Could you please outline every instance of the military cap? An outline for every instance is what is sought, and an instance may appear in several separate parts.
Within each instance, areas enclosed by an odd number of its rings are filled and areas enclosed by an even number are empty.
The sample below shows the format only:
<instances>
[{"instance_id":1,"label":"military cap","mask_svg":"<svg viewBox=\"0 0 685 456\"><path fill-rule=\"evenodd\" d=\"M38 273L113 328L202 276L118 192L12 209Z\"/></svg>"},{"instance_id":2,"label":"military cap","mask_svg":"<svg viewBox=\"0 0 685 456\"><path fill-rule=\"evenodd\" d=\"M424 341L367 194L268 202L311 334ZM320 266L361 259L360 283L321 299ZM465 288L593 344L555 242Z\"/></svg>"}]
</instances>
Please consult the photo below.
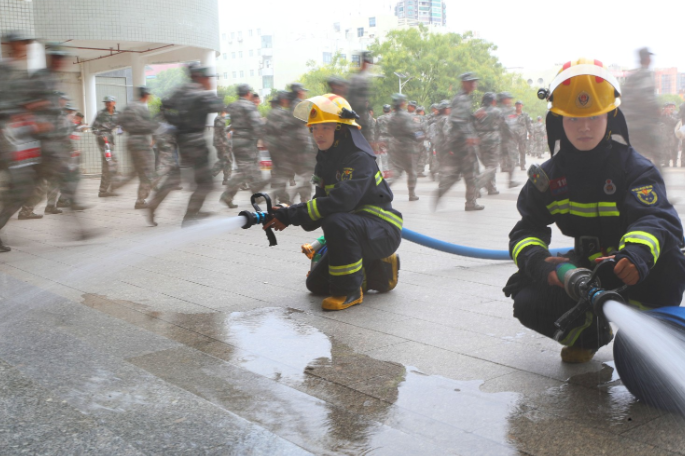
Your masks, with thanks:
<instances>
[{"instance_id":1,"label":"military cap","mask_svg":"<svg viewBox=\"0 0 685 456\"><path fill-rule=\"evenodd\" d=\"M385 112L389 112L391 110L391 106L388 104L384 104L382 107L383 111Z\"/></svg>"},{"instance_id":2,"label":"military cap","mask_svg":"<svg viewBox=\"0 0 685 456\"><path fill-rule=\"evenodd\" d=\"M252 92L252 88L247 84L239 84L237 87L237 92L238 96L244 96L251 92Z\"/></svg>"},{"instance_id":3,"label":"military cap","mask_svg":"<svg viewBox=\"0 0 685 456\"><path fill-rule=\"evenodd\" d=\"M116 98L114 96L108 95L104 97L103 102L115 102L116 100Z\"/></svg>"},{"instance_id":4,"label":"military cap","mask_svg":"<svg viewBox=\"0 0 685 456\"><path fill-rule=\"evenodd\" d=\"M408 102L408 106L412 106L416 108L418 105L416 101L413 100Z\"/></svg>"},{"instance_id":5,"label":"military cap","mask_svg":"<svg viewBox=\"0 0 685 456\"><path fill-rule=\"evenodd\" d=\"M64 107L65 110L72 111L76 111L76 109L73 104L69 103L67 103Z\"/></svg>"},{"instance_id":6,"label":"military cap","mask_svg":"<svg viewBox=\"0 0 685 456\"><path fill-rule=\"evenodd\" d=\"M45 51L46 55L54 57L67 57L71 55L69 51L58 43L47 43L45 47Z\"/></svg>"},{"instance_id":7,"label":"military cap","mask_svg":"<svg viewBox=\"0 0 685 456\"><path fill-rule=\"evenodd\" d=\"M261 98L259 94L260 93L254 92L253 91L252 98Z\"/></svg>"},{"instance_id":8,"label":"military cap","mask_svg":"<svg viewBox=\"0 0 685 456\"><path fill-rule=\"evenodd\" d=\"M309 91L300 83L292 83L291 86L291 91L294 92L305 91Z\"/></svg>"},{"instance_id":9,"label":"military cap","mask_svg":"<svg viewBox=\"0 0 685 456\"><path fill-rule=\"evenodd\" d=\"M437 109L441 111L446 109L450 107L450 102L446 100L443 100L438 104Z\"/></svg>"},{"instance_id":10,"label":"military cap","mask_svg":"<svg viewBox=\"0 0 685 456\"><path fill-rule=\"evenodd\" d=\"M417 109L417 111L421 111L425 112L425 108L422 106L418 106Z\"/></svg>"},{"instance_id":11,"label":"military cap","mask_svg":"<svg viewBox=\"0 0 685 456\"><path fill-rule=\"evenodd\" d=\"M487 92L483 95L482 102L482 106L489 106L496 98L496 97L495 93L491 92Z\"/></svg>"},{"instance_id":12,"label":"military cap","mask_svg":"<svg viewBox=\"0 0 685 456\"><path fill-rule=\"evenodd\" d=\"M56 92L56 94L58 94L60 99L66 100L70 100L70 98L66 93L59 91Z\"/></svg>"},{"instance_id":13,"label":"military cap","mask_svg":"<svg viewBox=\"0 0 685 456\"><path fill-rule=\"evenodd\" d=\"M5 43L21 42L30 41L35 41L35 39L30 37L24 33L20 31L14 30L16 31L11 31L6 34L2 37L2 42Z\"/></svg>"},{"instance_id":14,"label":"military cap","mask_svg":"<svg viewBox=\"0 0 685 456\"><path fill-rule=\"evenodd\" d=\"M331 76L327 79L327 82L329 86L336 85L346 86L350 83L345 79L339 76L335 75Z\"/></svg>"},{"instance_id":15,"label":"military cap","mask_svg":"<svg viewBox=\"0 0 685 456\"><path fill-rule=\"evenodd\" d=\"M672 102L667 102L666 101L665 106L676 106L676 103Z\"/></svg>"},{"instance_id":16,"label":"military cap","mask_svg":"<svg viewBox=\"0 0 685 456\"><path fill-rule=\"evenodd\" d=\"M150 88L146 86L141 86L137 88L139 98L142 98L152 93Z\"/></svg>"},{"instance_id":17,"label":"military cap","mask_svg":"<svg viewBox=\"0 0 685 456\"><path fill-rule=\"evenodd\" d=\"M188 69L190 77L217 77L212 67L196 65L190 65Z\"/></svg>"},{"instance_id":18,"label":"military cap","mask_svg":"<svg viewBox=\"0 0 685 456\"><path fill-rule=\"evenodd\" d=\"M397 93L392 96L392 101L393 105L397 106L401 104L406 101L406 96L402 94Z\"/></svg>"},{"instance_id":19,"label":"military cap","mask_svg":"<svg viewBox=\"0 0 685 456\"><path fill-rule=\"evenodd\" d=\"M459 77L462 82L475 81L480 79L474 73L470 72L466 72L462 74Z\"/></svg>"},{"instance_id":20,"label":"military cap","mask_svg":"<svg viewBox=\"0 0 685 456\"><path fill-rule=\"evenodd\" d=\"M438 105L440 105L438 103L434 103L432 104L431 104L430 108L431 110L436 109L438 109Z\"/></svg>"},{"instance_id":21,"label":"military cap","mask_svg":"<svg viewBox=\"0 0 685 456\"><path fill-rule=\"evenodd\" d=\"M373 64L373 55L372 53L368 51L365 51L361 53L361 60L364 62Z\"/></svg>"},{"instance_id":22,"label":"military cap","mask_svg":"<svg viewBox=\"0 0 685 456\"><path fill-rule=\"evenodd\" d=\"M541 116L537 116L537 120L542 120L542 117Z\"/></svg>"},{"instance_id":23,"label":"military cap","mask_svg":"<svg viewBox=\"0 0 685 456\"><path fill-rule=\"evenodd\" d=\"M524 104L521 100L517 100L515 103L515 105L522 105Z\"/></svg>"},{"instance_id":24,"label":"military cap","mask_svg":"<svg viewBox=\"0 0 685 456\"><path fill-rule=\"evenodd\" d=\"M643 59L649 56L654 55L646 46L645 48L638 49L638 53L641 59Z\"/></svg>"},{"instance_id":25,"label":"military cap","mask_svg":"<svg viewBox=\"0 0 685 456\"><path fill-rule=\"evenodd\" d=\"M499 101L506 99L512 99L513 97L511 94L511 93L505 91L498 94L497 97Z\"/></svg>"}]
</instances>

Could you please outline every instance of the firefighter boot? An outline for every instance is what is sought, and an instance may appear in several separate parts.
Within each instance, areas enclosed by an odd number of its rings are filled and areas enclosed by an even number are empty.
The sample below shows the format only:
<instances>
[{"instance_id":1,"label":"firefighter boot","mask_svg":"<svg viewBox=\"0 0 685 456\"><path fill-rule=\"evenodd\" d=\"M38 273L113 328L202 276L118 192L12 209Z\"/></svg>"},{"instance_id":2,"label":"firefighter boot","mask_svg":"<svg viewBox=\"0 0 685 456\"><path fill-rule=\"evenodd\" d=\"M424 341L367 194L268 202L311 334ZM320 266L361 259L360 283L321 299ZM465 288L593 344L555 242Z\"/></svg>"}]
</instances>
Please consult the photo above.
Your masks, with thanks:
<instances>
[{"instance_id":1,"label":"firefighter boot","mask_svg":"<svg viewBox=\"0 0 685 456\"><path fill-rule=\"evenodd\" d=\"M363 299L363 293L361 287L358 291L351 294L347 296L332 296L327 298L322 301L322 308L326 310L343 310L348 308L354 305L362 303Z\"/></svg>"},{"instance_id":2,"label":"firefighter boot","mask_svg":"<svg viewBox=\"0 0 685 456\"><path fill-rule=\"evenodd\" d=\"M563 347L561 351L561 357L563 362L573 364L586 363L590 361L593 357L597 350L578 348L580 347Z\"/></svg>"}]
</instances>

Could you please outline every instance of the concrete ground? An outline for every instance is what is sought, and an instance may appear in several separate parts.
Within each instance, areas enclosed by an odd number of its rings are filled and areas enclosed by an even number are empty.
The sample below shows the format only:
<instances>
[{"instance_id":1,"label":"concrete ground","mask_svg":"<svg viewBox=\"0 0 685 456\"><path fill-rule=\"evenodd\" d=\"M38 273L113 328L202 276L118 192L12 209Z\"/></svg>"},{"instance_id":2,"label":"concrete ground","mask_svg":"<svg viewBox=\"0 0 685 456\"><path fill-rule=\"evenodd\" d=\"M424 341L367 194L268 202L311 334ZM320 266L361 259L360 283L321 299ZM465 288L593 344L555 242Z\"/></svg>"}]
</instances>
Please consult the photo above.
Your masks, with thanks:
<instances>
[{"instance_id":1,"label":"concrete ground","mask_svg":"<svg viewBox=\"0 0 685 456\"><path fill-rule=\"evenodd\" d=\"M229 231L232 217L247 207L247 192L240 192L240 209L230 211L218 203L218 193L211 194L205 209L216 212L206 225L181 231L180 222L189 194L186 190L174 192L160 210L157 228L146 227L142 213L133 209L136 188L128 186L117 199L96 199L97 179L84 179L82 189L92 208L78 215L78 222L99 235L86 241L74 240L79 227L73 215L49 215L40 220L12 221L1 235L14 251L0 255L0 454L197 455L298 455L302 454L473 455L644 455L685 454L685 420L637 402L621 383L613 367L611 345L600 350L592 362L584 365L561 364L558 344L523 327L512 316L512 303L500 291L515 267L512 262L478 260L448 255L404 241L400 248L402 264L399 287L386 295L367 295L363 304L342 312L323 312L318 298L309 295L303 284L309 263L299 246L319 236L293 227L278 235L279 246L270 247L261 229ZM463 211L463 183L458 184L433 214L430 201L436 183L421 178L418 192L421 201L409 203L404 183L397 183L395 207L403 213L406 227L446 241L482 248L506 249L508 231L517 220L515 188L481 200L487 209L477 213ZM685 214L685 171L667 170L680 213ZM552 248L572 245L556 231Z\"/></svg>"}]
</instances>

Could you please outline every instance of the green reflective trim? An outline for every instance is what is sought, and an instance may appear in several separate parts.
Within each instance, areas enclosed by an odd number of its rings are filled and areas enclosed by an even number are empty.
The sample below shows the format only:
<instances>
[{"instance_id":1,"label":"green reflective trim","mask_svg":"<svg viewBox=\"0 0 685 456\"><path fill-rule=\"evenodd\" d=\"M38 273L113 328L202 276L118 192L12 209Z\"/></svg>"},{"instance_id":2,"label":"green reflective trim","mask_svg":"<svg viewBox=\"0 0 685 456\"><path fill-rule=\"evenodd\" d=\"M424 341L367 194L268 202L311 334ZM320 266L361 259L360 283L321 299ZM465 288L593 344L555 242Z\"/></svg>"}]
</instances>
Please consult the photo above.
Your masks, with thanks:
<instances>
[{"instance_id":1,"label":"green reflective trim","mask_svg":"<svg viewBox=\"0 0 685 456\"><path fill-rule=\"evenodd\" d=\"M547 244L539 238L529 237L530 238L525 238L517 243L512 250L512 257L516 265L518 266L517 262L517 258L523 249L529 246L537 245L543 247L544 249L548 249Z\"/></svg>"},{"instance_id":2,"label":"green reflective trim","mask_svg":"<svg viewBox=\"0 0 685 456\"><path fill-rule=\"evenodd\" d=\"M660 255L660 245L657 239L652 234L641 231L634 231L625 234L621 239L619 250L625 248L625 243L630 243L641 244L649 247L654 259L654 263L655 265Z\"/></svg>"},{"instance_id":3,"label":"green reflective trim","mask_svg":"<svg viewBox=\"0 0 685 456\"><path fill-rule=\"evenodd\" d=\"M586 314L586 319L583 325L571 329L567 335L560 343L566 346L572 346L577 340L583 331L589 327L592 323L594 319L594 314L589 311Z\"/></svg>"},{"instance_id":4,"label":"green reflective trim","mask_svg":"<svg viewBox=\"0 0 685 456\"><path fill-rule=\"evenodd\" d=\"M316 221L322 218L318 210L317 204L317 200L313 199L306 203L308 204L307 205L308 215L312 221Z\"/></svg>"},{"instance_id":5,"label":"green reflective trim","mask_svg":"<svg viewBox=\"0 0 685 456\"><path fill-rule=\"evenodd\" d=\"M383 178L382 173L379 171L378 171L375 176L375 180L377 187L382 182Z\"/></svg>"},{"instance_id":6,"label":"green reflective trim","mask_svg":"<svg viewBox=\"0 0 685 456\"><path fill-rule=\"evenodd\" d=\"M403 221L401 217L399 217L391 212L384 210L379 207L371 205L364 205L354 211L357 212L363 211L374 215L390 223L396 227L401 230L403 225Z\"/></svg>"},{"instance_id":7,"label":"green reflective trim","mask_svg":"<svg viewBox=\"0 0 685 456\"><path fill-rule=\"evenodd\" d=\"M334 187L335 189L335 184L331 185L328 185L324 187L324 189L327 196Z\"/></svg>"},{"instance_id":8,"label":"green reflective trim","mask_svg":"<svg viewBox=\"0 0 685 456\"><path fill-rule=\"evenodd\" d=\"M338 276L349 275L357 272L362 269L362 258L360 260L354 263L346 265L339 266L335 266L329 265L329 274L333 276Z\"/></svg>"},{"instance_id":9,"label":"green reflective trim","mask_svg":"<svg viewBox=\"0 0 685 456\"><path fill-rule=\"evenodd\" d=\"M620 213L615 202L578 203L566 199L559 201L554 201L546 206L551 215L562 214L568 214L587 218L600 217L614 217L620 216Z\"/></svg>"}]
</instances>

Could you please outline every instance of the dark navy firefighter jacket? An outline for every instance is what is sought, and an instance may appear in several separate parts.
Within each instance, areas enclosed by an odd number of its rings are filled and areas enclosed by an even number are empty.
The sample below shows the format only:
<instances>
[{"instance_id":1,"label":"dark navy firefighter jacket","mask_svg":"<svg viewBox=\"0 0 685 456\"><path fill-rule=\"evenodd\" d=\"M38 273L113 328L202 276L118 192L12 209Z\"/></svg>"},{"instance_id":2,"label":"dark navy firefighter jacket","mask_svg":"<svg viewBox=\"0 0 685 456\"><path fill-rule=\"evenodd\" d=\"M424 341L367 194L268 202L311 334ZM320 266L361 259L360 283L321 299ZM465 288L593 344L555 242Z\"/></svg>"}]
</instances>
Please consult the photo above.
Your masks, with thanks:
<instances>
[{"instance_id":1,"label":"dark navy firefighter jacket","mask_svg":"<svg viewBox=\"0 0 685 456\"><path fill-rule=\"evenodd\" d=\"M640 278L638 283L627 290L628 299L649 307L676 306L680 304L685 286L685 257L681 251L683 240L683 228L677 212L668 200L663 179L653 164L630 147L609 140L606 145L589 152L563 149L541 166L549 179L549 188L542 192L530 179L519 194L517 206L522 218L510 233L510 254L522 273L530 277L530 273L547 251L551 238L550 224L555 223L563 234L575 238L575 254L582 253L579 266L591 267L594 259L617 251L616 261L626 257L638 268Z\"/></svg>"}]
</instances>

